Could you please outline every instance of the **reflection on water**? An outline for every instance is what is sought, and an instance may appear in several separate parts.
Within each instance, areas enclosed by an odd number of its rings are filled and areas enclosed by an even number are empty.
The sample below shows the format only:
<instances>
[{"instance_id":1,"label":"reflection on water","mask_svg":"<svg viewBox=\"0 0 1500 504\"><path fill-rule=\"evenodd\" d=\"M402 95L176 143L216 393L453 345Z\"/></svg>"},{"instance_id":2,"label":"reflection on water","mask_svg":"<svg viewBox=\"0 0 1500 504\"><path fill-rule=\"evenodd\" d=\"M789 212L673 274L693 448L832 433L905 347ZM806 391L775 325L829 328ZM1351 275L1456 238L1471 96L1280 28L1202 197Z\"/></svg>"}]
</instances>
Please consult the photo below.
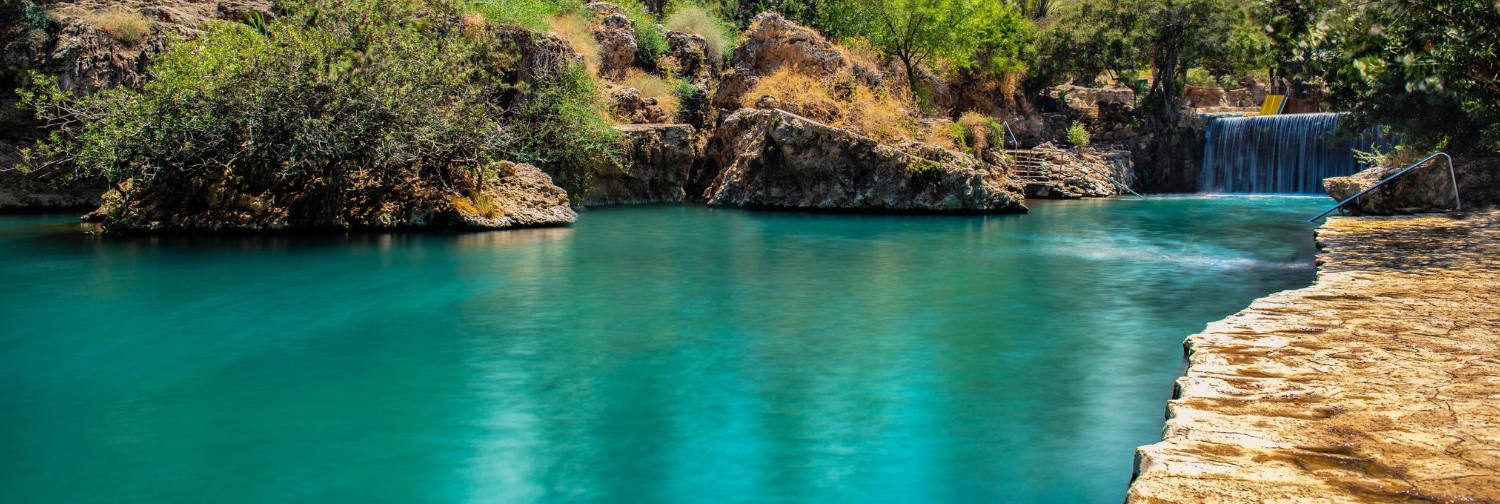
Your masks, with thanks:
<instances>
[{"instance_id":1,"label":"reflection on water","mask_svg":"<svg viewBox=\"0 0 1500 504\"><path fill-rule=\"evenodd\" d=\"M1181 365L1181 338L1271 292L1307 284L1313 277L1311 229L1300 221L1322 202L1290 199L1180 198L1137 201L1037 203L1027 216L956 217L828 216L669 206L589 211L571 228L460 234L357 234L325 236L86 238L40 218L0 217L0 402L0 502L318 501L631 502L1120 502L1135 446L1159 439L1164 403Z\"/></svg>"}]
</instances>

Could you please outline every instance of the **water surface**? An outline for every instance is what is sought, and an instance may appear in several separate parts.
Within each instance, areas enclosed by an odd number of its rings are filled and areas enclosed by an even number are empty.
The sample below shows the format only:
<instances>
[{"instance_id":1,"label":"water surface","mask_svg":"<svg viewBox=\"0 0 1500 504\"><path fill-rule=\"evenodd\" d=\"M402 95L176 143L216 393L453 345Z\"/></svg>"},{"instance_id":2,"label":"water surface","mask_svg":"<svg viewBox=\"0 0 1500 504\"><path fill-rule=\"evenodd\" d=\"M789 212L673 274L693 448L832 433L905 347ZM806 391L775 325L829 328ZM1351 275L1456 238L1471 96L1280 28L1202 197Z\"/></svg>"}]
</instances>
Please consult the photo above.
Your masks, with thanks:
<instances>
[{"instance_id":1,"label":"water surface","mask_svg":"<svg viewBox=\"0 0 1500 504\"><path fill-rule=\"evenodd\" d=\"M1168 198L1035 204L1027 216L937 217L814 215L671 206L590 210L571 228L469 234L91 239L64 217L0 217L0 503L319 502L1121 502L1136 446L1159 440L1165 401L1182 367L1180 340L1265 294L1308 284L1314 278L1311 227L1301 222L1326 201L1271 198Z\"/></svg>"}]
</instances>

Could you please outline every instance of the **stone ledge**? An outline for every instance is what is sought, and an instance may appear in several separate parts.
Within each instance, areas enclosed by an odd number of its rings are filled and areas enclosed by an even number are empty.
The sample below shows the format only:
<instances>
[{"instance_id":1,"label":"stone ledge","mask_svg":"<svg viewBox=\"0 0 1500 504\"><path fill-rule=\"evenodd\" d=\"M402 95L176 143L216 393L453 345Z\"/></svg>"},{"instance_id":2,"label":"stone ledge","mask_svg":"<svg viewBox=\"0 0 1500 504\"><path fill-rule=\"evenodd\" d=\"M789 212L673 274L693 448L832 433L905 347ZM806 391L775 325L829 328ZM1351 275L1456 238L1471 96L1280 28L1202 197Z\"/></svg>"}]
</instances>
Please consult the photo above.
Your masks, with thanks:
<instances>
[{"instance_id":1,"label":"stone ledge","mask_svg":"<svg viewBox=\"0 0 1500 504\"><path fill-rule=\"evenodd\" d=\"M1187 339L1191 365L1169 407L1163 442L1138 449L1136 476L1126 500L1132 503L1215 502L1500 502L1500 211L1462 215L1331 219L1319 231L1321 276L1314 286L1271 296Z\"/></svg>"}]
</instances>

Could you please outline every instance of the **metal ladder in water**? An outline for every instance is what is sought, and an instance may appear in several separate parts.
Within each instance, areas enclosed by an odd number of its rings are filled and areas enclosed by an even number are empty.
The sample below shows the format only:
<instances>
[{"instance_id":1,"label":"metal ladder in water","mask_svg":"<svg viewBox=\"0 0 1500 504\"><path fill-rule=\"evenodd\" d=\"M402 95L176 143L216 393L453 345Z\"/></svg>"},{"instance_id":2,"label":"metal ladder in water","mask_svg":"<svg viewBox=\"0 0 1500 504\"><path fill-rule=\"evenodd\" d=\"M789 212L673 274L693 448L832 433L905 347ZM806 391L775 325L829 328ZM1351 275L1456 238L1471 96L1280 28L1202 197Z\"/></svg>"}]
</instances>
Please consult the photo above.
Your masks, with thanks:
<instances>
[{"instance_id":1,"label":"metal ladder in water","mask_svg":"<svg viewBox=\"0 0 1500 504\"><path fill-rule=\"evenodd\" d=\"M1452 183L1455 197L1455 210L1462 210L1462 205L1452 158L1445 152L1436 152L1421 160L1406 167L1363 190L1308 220L1309 223L1341 209L1348 204L1401 176L1422 166L1440 156L1446 159L1450 173L1450 179Z\"/></svg>"}]
</instances>

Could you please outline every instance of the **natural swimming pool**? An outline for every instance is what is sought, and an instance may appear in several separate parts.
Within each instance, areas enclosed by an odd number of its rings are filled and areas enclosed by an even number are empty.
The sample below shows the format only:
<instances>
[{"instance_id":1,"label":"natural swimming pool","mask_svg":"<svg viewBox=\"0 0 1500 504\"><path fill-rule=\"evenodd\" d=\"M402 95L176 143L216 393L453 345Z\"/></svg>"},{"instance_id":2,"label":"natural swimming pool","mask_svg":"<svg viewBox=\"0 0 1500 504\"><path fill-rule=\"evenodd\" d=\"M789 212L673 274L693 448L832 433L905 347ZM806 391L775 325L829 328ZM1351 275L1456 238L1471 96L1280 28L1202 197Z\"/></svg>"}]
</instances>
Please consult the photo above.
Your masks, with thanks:
<instances>
[{"instance_id":1,"label":"natural swimming pool","mask_svg":"<svg viewBox=\"0 0 1500 504\"><path fill-rule=\"evenodd\" d=\"M1121 502L1136 446L1158 441L1166 402L1182 366L1181 339L1266 294L1309 284L1314 277L1312 227L1302 221L1329 202L1310 198L1183 197L1034 203L1025 216L921 217L763 213L691 205L587 210L574 227L471 234L362 234L334 236L88 238L65 217L0 216L0 502Z\"/></svg>"}]
</instances>

